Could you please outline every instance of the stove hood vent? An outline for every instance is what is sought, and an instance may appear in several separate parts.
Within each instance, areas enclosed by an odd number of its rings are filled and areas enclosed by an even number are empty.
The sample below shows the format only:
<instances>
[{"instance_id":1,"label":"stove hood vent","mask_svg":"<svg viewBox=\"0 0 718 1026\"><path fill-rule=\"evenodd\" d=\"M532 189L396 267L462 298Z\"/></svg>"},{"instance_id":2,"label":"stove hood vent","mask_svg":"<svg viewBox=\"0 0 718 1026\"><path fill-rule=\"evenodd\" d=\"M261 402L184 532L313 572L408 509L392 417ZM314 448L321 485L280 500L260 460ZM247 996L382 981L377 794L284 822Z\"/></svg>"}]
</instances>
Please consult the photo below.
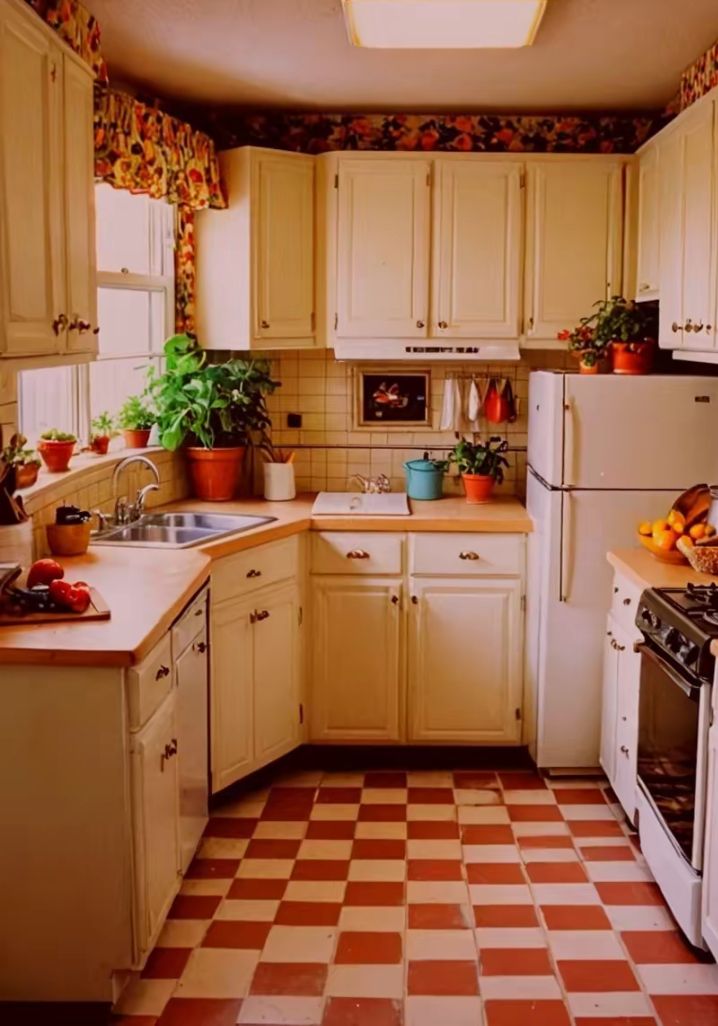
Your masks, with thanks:
<instances>
[{"instance_id":1,"label":"stove hood vent","mask_svg":"<svg viewBox=\"0 0 718 1026\"><path fill-rule=\"evenodd\" d=\"M334 343L334 351L336 360L410 362L493 362L518 361L521 356L518 340L495 340L455 339L451 345L439 340L375 339L337 338Z\"/></svg>"}]
</instances>

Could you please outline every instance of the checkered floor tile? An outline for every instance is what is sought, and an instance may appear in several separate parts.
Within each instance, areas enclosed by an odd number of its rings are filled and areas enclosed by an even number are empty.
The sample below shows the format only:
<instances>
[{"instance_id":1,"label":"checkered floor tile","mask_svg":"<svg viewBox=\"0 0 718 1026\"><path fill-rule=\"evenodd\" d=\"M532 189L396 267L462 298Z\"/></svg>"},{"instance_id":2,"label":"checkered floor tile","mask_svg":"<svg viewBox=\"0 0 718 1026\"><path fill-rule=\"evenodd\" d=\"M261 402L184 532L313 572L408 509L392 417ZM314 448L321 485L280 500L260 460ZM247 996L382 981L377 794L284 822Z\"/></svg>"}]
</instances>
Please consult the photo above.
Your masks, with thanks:
<instances>
[{"instance_id":1,"label":"checkered floor tile","mask_svg":"<svg viewBox=\"0 0 718 1026\"><path fill-rule=\"evenodd\" d=\"M718 1023L718 966L699 959L683 941L638 850L600 783L588 781L548 783L532 772L391 772L299 773L214 811L199 851L141 979L128 988L118 1008L123 1026L476 1026L707 1026Z\"/></svg>"}]
</instances>

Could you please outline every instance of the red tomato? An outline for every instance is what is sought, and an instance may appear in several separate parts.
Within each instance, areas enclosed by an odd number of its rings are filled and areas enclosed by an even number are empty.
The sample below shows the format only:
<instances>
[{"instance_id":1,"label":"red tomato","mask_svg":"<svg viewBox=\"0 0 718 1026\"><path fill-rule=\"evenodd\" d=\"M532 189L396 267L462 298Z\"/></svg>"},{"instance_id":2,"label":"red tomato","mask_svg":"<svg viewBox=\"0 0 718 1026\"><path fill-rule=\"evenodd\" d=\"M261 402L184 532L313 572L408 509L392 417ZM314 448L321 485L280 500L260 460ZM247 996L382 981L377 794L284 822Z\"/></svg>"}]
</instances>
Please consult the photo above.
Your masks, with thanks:
<instances>
[{"instance_id":1,"label":"red tomato","mask_svg":"<svg viewBox=\"0 0 718 1026\"><path fill-rule=\"evenodd\" d=\"M54 580L64 577L64 569L55 559L45 558L33 563L28 573L27 582L27 587L32 588L38 585L48 585Z\"/></svg>"},{"instance_id":2,"label":"red tomato","mask_svg":"<svg viewBox=\"0 0 718 1026\"><path fill-rule=\"evenodd\" d=\"M74 584L61 580L55 580L50 583L50 597L56 604L76 613L82 613L87 609L90 603L90 592L86 587L78 587Z\"/></svg>"}]
</instances>

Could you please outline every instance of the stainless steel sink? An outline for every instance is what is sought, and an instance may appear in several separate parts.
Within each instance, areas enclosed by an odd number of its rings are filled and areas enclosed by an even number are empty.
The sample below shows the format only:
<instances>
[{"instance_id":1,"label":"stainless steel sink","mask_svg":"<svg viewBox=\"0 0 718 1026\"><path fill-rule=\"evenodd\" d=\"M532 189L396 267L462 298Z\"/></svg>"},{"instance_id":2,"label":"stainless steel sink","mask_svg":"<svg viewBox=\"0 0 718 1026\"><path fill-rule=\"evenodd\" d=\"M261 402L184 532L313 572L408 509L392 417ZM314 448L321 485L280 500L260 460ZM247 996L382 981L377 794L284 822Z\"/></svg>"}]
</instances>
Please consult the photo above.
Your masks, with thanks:
<instances>
[{"instance_id":1,"label":"stainless steel sink","mask_svg":"<svg viewBox=\"0 0 718 1026\"><path fill-rule=\"evenodd\" d=\"M96 545L125 545L137 547L156 547L185 548L232 534L244 532L276 520L277 517L245 515L184 512L149 513L128 524L115 526L93 536L92 543Z\"/></svg>"}]
</instances>

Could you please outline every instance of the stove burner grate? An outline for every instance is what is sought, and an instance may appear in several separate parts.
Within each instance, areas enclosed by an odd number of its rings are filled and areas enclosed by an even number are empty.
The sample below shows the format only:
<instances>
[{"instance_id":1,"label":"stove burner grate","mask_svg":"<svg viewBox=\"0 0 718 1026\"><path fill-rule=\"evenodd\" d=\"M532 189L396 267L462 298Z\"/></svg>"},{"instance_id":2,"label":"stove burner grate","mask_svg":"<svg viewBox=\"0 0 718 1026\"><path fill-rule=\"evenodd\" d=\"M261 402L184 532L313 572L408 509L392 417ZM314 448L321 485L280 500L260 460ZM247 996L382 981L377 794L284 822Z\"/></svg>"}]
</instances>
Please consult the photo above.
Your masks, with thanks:
<instances>
[{"instance_id":1,"label":"stove burner grate","mask_svg":"<svg viewBox=\"0 0 718 1026\"><path fill-rule=\"evenodd\" d=\"M693 602L698 606L704 607L718 612L718 585L711 583L707 585L698 585L690 583L686 585L685 594L686 598Z\"/></svg>"}]
</instances>

